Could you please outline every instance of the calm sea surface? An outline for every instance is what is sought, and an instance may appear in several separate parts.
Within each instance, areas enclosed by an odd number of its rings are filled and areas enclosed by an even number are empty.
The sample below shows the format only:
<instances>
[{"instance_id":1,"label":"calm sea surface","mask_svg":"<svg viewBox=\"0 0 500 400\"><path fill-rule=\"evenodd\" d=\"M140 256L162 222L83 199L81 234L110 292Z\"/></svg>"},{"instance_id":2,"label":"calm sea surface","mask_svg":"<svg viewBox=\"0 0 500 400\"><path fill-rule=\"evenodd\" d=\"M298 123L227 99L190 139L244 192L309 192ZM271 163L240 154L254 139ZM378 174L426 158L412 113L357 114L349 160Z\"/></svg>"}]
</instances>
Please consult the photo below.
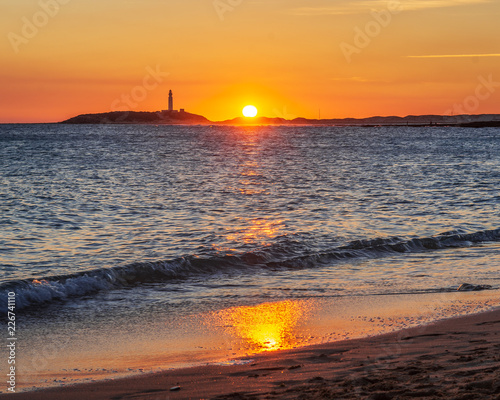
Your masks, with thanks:
<instances>
[{"instance_id":1,"label":"calm sea surface","mask_svg":"<svg viewBox=\"0 0 500 400\"><path fill-rule=\"evenodd\" d=\"M50 323L65 326L71 321L87 320L98 311L100 322L109 327L141 315L153 320L159 315L183 315L270 302L336 298L344 300L376 295L405 296L415 294L454 292L462 282L500 287L500 129L381 127L227 127L0 125L0 234L1 299L4 309L8 291L16 291L17 311L23 314L24 330Z\"/></svg>"}]
</instances>

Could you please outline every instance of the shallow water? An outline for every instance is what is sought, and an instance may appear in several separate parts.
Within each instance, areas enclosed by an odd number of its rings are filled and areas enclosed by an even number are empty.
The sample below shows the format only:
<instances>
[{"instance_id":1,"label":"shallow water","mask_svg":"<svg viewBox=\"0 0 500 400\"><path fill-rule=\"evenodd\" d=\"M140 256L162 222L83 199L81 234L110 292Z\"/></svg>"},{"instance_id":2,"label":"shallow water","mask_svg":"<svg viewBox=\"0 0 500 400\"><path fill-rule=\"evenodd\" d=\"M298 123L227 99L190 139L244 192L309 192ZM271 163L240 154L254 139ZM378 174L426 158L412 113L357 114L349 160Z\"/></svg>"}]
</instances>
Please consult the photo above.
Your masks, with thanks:
<instances>
[{"instance_id":1,"label":"shallow water","mask_svg":"<svg viewBox=\"0 0 500 400\"><path fill-rule=\"evenodd\" d=\"M87 367L107 377L115 362L121 373L136 372L140 369L176 366L246 354L267 347L262 342L257 347L236 328L223 333L232 337L219 346L203 344L203 335L214 335L211 321L233 311L253 307L252 315L281 315L280 320L269 322L276 334L299 338L290 342L295 346L366 333L359 318L369 306L374 316L385 308L378 299L388 295L392 303L428 296L438 302L441 296L453 296L453 312L444 306L424 320L481 310L495 305L499 287L500 245L499 211L500 151L500 129L381 127L196 127L138 126L0 125L0 224L1 306L4 311L8 291L15 291L20 335L24 346L33 350L27 358L26 385L42 383L42 372L53 366L59 377L75 357L88 360ZM341 304L359 305L339 314L350 323L334 330L331 317L321 330L318 315ZM462 282L493 286L479 300L465 301L454 292ZM50 352L32 365L44 346L43 334L57 339ZM391 327L404 327L404 320L419 312L408 305L401 320ZM306 328L295 336L289 334L291 321ZM163 339L163 350L158 353L158 345L144 345L157 336ZM126 358L127 345L143 349ZM53 350L69 336L75 343ZM93 338L101 340L99 350L89 344ZM372 332L381 332L390 324L383 324ZM109 337L120 337L116 344L109 344ZM87 375L73 370L77 380ZM78 348L90 350L80 354Z\"/></svg>"}]
</instances>

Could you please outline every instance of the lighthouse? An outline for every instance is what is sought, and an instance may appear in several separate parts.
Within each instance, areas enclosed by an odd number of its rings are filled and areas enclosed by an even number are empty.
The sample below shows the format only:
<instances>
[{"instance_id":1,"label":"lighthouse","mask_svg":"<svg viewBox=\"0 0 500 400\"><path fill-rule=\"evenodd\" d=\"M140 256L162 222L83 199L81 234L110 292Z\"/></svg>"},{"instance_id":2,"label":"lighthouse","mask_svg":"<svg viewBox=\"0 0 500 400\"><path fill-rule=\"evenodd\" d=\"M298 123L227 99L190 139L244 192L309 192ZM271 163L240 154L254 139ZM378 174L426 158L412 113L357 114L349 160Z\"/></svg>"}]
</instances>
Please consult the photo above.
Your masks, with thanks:
<instances>
[{"instance_id":1,"label":"lighthouse","mask_svg":"<svg viewBox=\"0 0 500 400\"><path fill-rule=\"evenodd\" d=\"M173 96L172 90L169 90L168 101L168 109L160 111L162 112L164 116L174 117L177 113L185 113L185 109L175 110L174 111Z\"/></svg>"},{"instance_id":2,"label":"lighthouse","mask_svg":"<svg viewBox=\"0 0 500 400\"><path fill-rule=\"evenodd\" d=\"M168 111L171 112L173 111L173 95L172 90L169 91L168 106Z\"/></svg>"}]
</instances>

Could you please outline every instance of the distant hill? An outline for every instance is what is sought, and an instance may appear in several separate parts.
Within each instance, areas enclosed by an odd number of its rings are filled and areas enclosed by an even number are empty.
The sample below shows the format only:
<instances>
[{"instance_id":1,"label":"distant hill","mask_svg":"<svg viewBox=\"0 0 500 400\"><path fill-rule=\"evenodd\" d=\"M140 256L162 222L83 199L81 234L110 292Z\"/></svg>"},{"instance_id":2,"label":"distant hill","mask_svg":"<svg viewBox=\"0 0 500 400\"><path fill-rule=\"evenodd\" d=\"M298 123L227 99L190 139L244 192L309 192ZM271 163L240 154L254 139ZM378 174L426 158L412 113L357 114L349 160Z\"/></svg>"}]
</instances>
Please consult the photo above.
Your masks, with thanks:
<instances>
[{"instance_id":1,"label":"distant hill","mask_svg":"<svg viewBox=\"0 0 500 400\"><path fill-rule=\"evenodd\" d=\"M500 127L500 114L462 115L451 116L435 115L410 115L405 117L391 116L376 116L367 118L317 119L296 118L291 120L280 118L259 117L251 118L238 117L233 119L223 121L213 122L202 116L186 112L168 111L149 112L125 111L118 111L105 113L79 115L62 122L68 124L153 124L174 125L178 124L195 125L205 125L209 124L220 125L312 125L345 126L450 126L477 127Z\"/></svg>"},{"instance_id":2,"label":"distant hill","mask_svg":"<svg viewBox=\"0 0 500 400\"><path fill-rule=\"evenodd\" d=\"M238 117L229 120L214 122L214 124L223 125L288 125L293 124L293 121L282 118L274 117L276 118L262 117L248 118L242 117Z\"/></svg>"},{"instance_id":3,"label":"distant hill","mask_svg":"<svg viewBox=\"0 0 500 400\"><path fill-rule=\"evenodd\" d=\"M185 112L171 112L167 111L149 112L125 111L118 111L114 112L91 114L83 114L61 122L67 124L170 124L211 124L209 120L202 116Z\"/></svg>"},{"instance_id":4,"label":"distant hill","mask_svg":"<svg viewBox=\"0 0 500 400\"><path fill-rule=\"evenodd\" d=\"M453 116L431 115L423 115L419 116L411 115L405 117L391 116L378 116L366 118L320 119L315 119L297 118L290 120L279 118L258 117L250 120L245 118L240 117L229 120L218 122L215 124L234 125L256 124L269 125L320 125L343 126L376 126L380 125L387 126L420 126L441 125L466 126L475 127L488 126L492 127L496 126L500 126L500 114L484 114L482 115L461 115Z\"/></svg>"}]
</instances>

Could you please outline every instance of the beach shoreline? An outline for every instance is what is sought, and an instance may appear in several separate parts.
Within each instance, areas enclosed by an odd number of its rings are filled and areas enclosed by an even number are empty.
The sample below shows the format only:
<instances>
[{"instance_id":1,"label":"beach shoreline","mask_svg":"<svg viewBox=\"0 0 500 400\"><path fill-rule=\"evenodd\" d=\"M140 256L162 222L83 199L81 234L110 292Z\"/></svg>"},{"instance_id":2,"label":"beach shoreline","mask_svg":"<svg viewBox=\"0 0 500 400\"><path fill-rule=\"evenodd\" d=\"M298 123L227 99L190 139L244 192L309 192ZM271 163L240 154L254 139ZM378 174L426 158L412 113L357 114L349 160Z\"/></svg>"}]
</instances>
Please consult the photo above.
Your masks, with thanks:
<instances>
[{"instance_id":1,"label":"beach shoreline","mask_svg":"<svg viewBox=\"0 0 500 400\"><path fill-rule=\"evenodd\" d=\"M111 380L11 394L1 394L0 398L25 399L140 399L145 400L176 399L285 399L290 398L313 399L331 398L348 399L394 399L417 398L500 399L500 333L500 307L491 311L447 319L424 325L377 336L335 342L255 355L240 365L210 365L169 371ZM175 386L181 389L171 391Z\"/></svg>"}]
</instances>

